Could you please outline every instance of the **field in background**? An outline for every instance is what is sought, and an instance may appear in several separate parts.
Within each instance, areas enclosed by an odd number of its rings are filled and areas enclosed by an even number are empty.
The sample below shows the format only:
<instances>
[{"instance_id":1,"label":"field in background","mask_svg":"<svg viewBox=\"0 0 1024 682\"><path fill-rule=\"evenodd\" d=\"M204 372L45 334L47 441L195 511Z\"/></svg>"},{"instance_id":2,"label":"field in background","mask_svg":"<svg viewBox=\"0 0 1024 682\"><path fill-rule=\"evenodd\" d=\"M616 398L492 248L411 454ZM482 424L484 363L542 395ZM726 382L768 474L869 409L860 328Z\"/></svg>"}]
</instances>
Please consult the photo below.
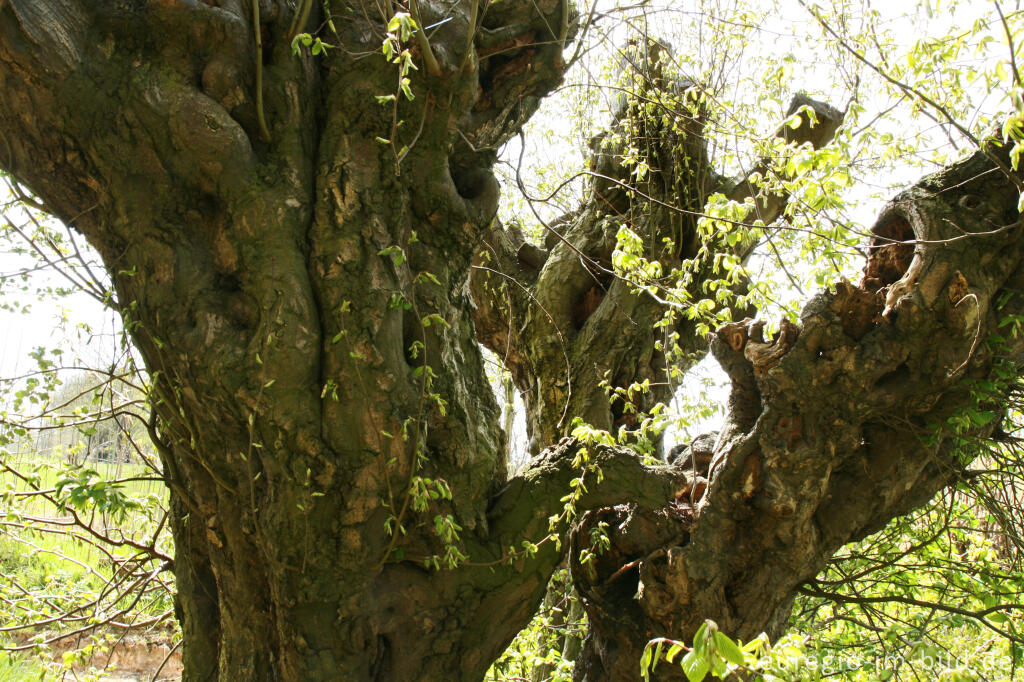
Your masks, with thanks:
<instances>
[{"instance_id":1,"label":"field in background","mask_svg":"<svg viewBox=\"0 0 1024 682\"><path fill-rule=\"evenodd\" d=\"M72 428L70 433L55 438L55 431L41 432L35 442L25 436L0 452L0 626L0 645L15 651L0 651L0 681L37 679L114 680L150 679L163 663L160 680L181 672L173 656L178 633L173 617L171 573L163 568L172 550L163 517L167 491L150 467L126 456L106 457L98 462L95 455L111 452L94 448L91 455L73 437L88 438Z\"/></svg>"}]
</instances>

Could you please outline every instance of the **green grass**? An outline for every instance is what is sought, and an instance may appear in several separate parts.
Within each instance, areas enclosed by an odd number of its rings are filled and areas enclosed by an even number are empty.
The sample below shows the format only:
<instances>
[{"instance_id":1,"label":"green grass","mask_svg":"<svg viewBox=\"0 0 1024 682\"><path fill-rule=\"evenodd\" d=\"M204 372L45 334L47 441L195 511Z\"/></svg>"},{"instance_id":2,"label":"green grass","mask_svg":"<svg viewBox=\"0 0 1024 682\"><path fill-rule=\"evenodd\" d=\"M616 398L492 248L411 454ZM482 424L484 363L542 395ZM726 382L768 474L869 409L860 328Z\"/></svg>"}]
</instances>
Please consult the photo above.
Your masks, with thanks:
<instances>
[{"instance_id":1,"label":"green grass","mask_svg":"<svg viewBox=\"0 0 1024 682\"><path fill-rule=\"evenodd\" d=\"M86 627L129 606L132 612L117 616L119 622L145 622L172 610L171 593L151 583L150 592L132 606L135 593L118 596L115 564L139 554L131 547L97 547L88 529L68 524L73 510L84 524L116 539L123 535L143 544L150 542L162 516L167 494L160 480L128 480L112 488L109 482L119 479L154 479L154 474L140 464L87 462L83 468L68 468L55 461L21 459L17 469L28 481L10 472L0 472L0 625L26 627L0 641L0 645L25 642L36 636L49 636ZM0 650L0 682L9 680L60 679L70 662L48 662L49 652L45 649L26 654ZM140 564L130 563L136 575L147 574L159 565L147 559ZM123 631L103 627L94 631L97 644ZM167 529L163 527L158 543L162 552L171 553ZM78 618L72 622L49 621L69 611ZM91 679L92 674L76 673L73 678L69 672L67 679ZM23 494L37 489L47 491L47 497ZM61 479L68 480L61 495L55 491ZM8 462L9 453L0 450L0 460ZM161 574L163 581L171 581L170 575ZM97 621L88 620L95 614L101 618ZM63 509L52 500L66 504ZM93 605L99 597L100 608Z\"/></svg>"},{"instance_id":2,"label":"green grass","mask_svg":"<svg viewBox=\"0 0 1024 682\"><path fill-rule=\"evenodd\" d=\"M25 682L31 680L47 680L49 672L42 663L30 656L14 652L0 650L0 682Z\"/></svg>"},{"instance_id":3,"label":"green grass","mask_svg":"<svg viewBox=\"0 0 1024 682\"><path fill-rule=\"evenodd\" d=\"M32 459L24 458L18 461L5 451L0 451L0 462L7 464L32 481L31 485L9 471L0 471L0 494L6 490L24 492L32 489L32 484L42 490L53 490L64 475L65 465L61 462L39 458ZM158 475L143 464L115 463L89 461L83 464L83 468L96 471L102 479L110 481L128 479L119 484L126 494L137 497L157 496L161 500L165 500L167 496L166 489L161 481L155 480ZM44 515L52 515L53 509L51 504L41 499L34 499L24 509L25 513ZM0 510L8 505L0 497Z\"/></svg>"}]
</instances>

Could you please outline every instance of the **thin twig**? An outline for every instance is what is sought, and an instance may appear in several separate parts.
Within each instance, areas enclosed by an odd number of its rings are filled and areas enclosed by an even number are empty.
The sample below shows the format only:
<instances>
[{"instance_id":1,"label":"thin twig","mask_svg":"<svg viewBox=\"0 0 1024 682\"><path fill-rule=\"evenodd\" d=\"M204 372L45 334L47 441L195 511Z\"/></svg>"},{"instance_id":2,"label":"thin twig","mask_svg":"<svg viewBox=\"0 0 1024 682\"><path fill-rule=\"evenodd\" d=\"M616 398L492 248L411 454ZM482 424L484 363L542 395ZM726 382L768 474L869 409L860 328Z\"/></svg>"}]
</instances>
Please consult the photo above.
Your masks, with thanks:
<instances>
[{"instance_id":1,"label":"thin twig","mask_svg":"<svg viewBox=\"0 0 1024 682\"><path fill-rule=\"evenodd\" d=\"M159 666L155 671L149 682L156 682L158 678L159 674L176 651L181 647L183 640L179 640L169 651Z\"/></svg>"},{"instance_id":2,"label":"thin twig","mask_svg":"<svg viewBox=\"0 0 1024 682\"><path fill-rule=\"evenodd\" d=\"M302 4L295 13L287 35L290 41L293 38L305 28L312 6L313 0L302 0Z\"/></svg>"},{"instance_id":3,"label":"thin twig","mask_svg":"<svg viewBox=\"0 0 1024 682\"><path fill-rule=\"evenodd\" d=\"M980 140L952 116L947 109L920 90L901 81L891 76L881 67L868 59L852 46L831 27L820 15L817 10L808 6L805 0L798 0L799 4L812 15L819 24L837 43L841 47L887 82L905 93L909 94L938 112L946 121L950 125L982 152L1001 170L1020 192L1024 194L1024 181Z\"/></svg>"},{"instance_id":4,"label":"thin twig","mask_svg":"<svg viewBox=\"0 0 1024 682\"><path fill-rule=\"evenodd\" d=\"M1021 77L1017 66L1015 52L1015 47L1012 33L998 1L994 1L994 5L1002 23L1007 40L1010 54L1010 63L1014 78L1014 82L1018 88L1023 87Z\"/></svg>"}]
</instances>

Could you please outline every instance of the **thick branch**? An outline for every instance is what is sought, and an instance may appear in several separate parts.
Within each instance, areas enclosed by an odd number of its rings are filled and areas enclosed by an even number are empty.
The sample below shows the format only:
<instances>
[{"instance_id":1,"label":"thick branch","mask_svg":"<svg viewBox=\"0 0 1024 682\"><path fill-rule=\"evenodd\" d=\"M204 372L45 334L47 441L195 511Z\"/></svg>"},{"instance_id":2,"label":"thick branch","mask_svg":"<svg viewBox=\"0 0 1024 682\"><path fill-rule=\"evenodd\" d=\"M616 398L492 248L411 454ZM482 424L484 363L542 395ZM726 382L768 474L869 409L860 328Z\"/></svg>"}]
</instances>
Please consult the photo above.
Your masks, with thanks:
<instances>
[{"instance_id":1,"label":"thick branch","mask_svg":"<svg viewBox=\"0 0 1024 682\"><path fill-rule=\"evenodd\" d=\"M740 322L720 329L712 348L734 382L731 412L714 445L706 494L697 503L696 519L687 540L665 550L665 532L648 531L649 542L638 542L636 535L612 539L612 557L602 572L577 571L574 576L587 599L593 630L587 653L614 680L633 667L648 636L667 634L687 640L707 617L735 636L748 640L763 630L774 636L781 633L798 585L812 578L839 547L878 529L890 519L926 502L935 492L957 480L975 453L958 445L964 432L950 432L947 419L972 399L965 379L986 377L996 361L1019 363L1020 340L1014 341L998 356L980 340L996 330L1001 317L1024 307L1018 297L1000 301L1000 292L1017 290L1023 251L1015 186L979 152L895 198L875 225L875 248L864 272L874 291L839 282L834 291L817 295L805 307L798 327L784 322L776 339L763 339L763 323ZM622 564L637 561L629 586L611 599L596 588ZM911 258L893 259L887 247L902 242L914 250ZM996 426L992 423L971 427L971 435L984 437Z\"/></svg>"},{"instance_id":2,"label":"thick branch","mask_svg":"<svg viewBox=\"0 0 1024 682\"><path fill-rule=\"evenodd\" d=\"M672 501L687 484L689 473L680 467L644 465L640 457L628 448L601 446L587 448L589 455L579 463L573 463L583 447L576 439L565 439L558 446L545 450L526 470L512 478L497 497L490 513L493 532L505 537L538 539L548 533L548 519L562 511L566 492L574 488L569 484L575 479L582 477L585 490L575 504L575 512L630 502L646 508L660 508Z\"/></svg>"},{"instance_id":3,"label":"thick branch","mask_svg":"<svg viewBox=\"0 0 1024 682\"><path fill-rule=\"evenodd\" d=\"M775 135L789 143L800 145L808 143L817 150L829 143L843 120L843 114L827 104L812 99L801 93L794 97L786 114L788 118L799 112L799 126L794 129L784 124ZM742 178L736 182L726 195L730 200L742 203L748 199L755 199L753 214L749 216L750 221L759 220L768 225L778 219L785 207L787 198L784 194L766 193L757 185L771 166L770 160L763 160Z\"/></svg>"},{"instance_id":4,"label":"thick branch","mask_svg":"<svg viewBox=\"0 0 1024 682\"><path fill-rule=\"evenodd\" d=\"M619 230L627 228L644 240L646 256L668 273L688 260L688 292L695 301L707 296L701 287L712 278L720 244L706 243L696 225L710 195L731 184L711 170L704 130L706 113L699 104L696 85L670 77L668 48L651 41L647 53L631 45L623 59L624 79L632 89L620 97L615 124L593 142L591 193L586 204L550 225L544 248L528 243L517 226L494 225L476 256L471 285L478 306L474 318L480 340L503 359L525 400L532 453L567 434L575 417L604 430L637 428L636 414L668 399L675 387L667 371L664 348L673 346L670 335L676 333L677 364L694 363L706 350L706 341L698 329L700 321L676 315L669 325L659 324L670 309L659 297L636 293L639 284L663 287L677 284L666 280L635 282L635 274L615 272L611 264ZM831 140L843 117L829 106L799 94L792 102L789 115L799 113L799 128L784 127L776 134L788 142L819 146ZM786 197L770 195L759 198L757 217L769 222L779 216ZM621 397L609 402L608 391L647 382L649 390L635 393L629 405ZM753 173L732 190L738 201L763 194L750 179ZM638 156L650 171L640 179L626 159ZM766 160L755 168L762 175L770 165Z\"/></svg>"}]
</instances>

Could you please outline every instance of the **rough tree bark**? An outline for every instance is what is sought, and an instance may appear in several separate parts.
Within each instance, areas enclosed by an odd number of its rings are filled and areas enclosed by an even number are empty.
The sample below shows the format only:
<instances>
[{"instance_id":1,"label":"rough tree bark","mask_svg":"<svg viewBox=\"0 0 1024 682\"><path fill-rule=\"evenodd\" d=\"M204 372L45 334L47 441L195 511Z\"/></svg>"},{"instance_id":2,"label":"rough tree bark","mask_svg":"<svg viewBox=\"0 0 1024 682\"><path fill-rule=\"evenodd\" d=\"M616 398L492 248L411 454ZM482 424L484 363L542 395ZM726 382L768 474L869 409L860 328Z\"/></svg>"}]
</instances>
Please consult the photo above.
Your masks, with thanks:
<instances>
[{"instance_id":1,"label":"rough tree bark","mask_svg":"<svg viewBox=\"0 0 1024 682\"><path fill-rule=\"evenodd\" d=\"M178 598L187 680L476 680L531 616L563 551L551 540L534 552L510 553L522 539L544 538L578 467L579 443L562 441L510 480L503 469L504 438L476 342L491 336L469 297L470 263L496 212L497 186L491 172L497 146L516 133L563 74L562 48L575 29L566 2L505 0L490 6L426 1L410 6L430 41L411 39L413 101L400 92L398 67L379 56L388 16L372 3L332 2L335 49L325 56L291 55L291 36L311 6L307 26L321 26L319 2L8 0L0 3L0 161L57 216L84 234L106 262L127 327L149 370L154 390L153 430L170 485ZM865 280L892 299L847 285L811 301L798 328L767 344L754 326L723 329L716 351L735 381L729 422L713 445L707 492L695 505L685 467L646 467L627 449L597 448L589 456L604 478L591 478L578 508L593 509L573 543L598 519L622 520L611 551L591 568L573 567L593 625L578 671L580 679L633 679L639 648L650 633L686 636L707 616L738 636L779 631L798 581L813 576L832 550L921 501L957 474L947 441L921 441L915 431L963 399L962 376L983 374L994 360L978 339L993 327L993 297L1018 277L1017 231L1005 229L977 240L918 244L910 270ZM569 415L611 426L622 416L595 412L607 400L582 371L588 355L609 354L615 386L661 371L651 335L630 330L656 319L657 308L613 281L598 292L576 272L567 310L551 320L574 345L568 363L576 397L566 405L565 362L548 362L552 349L502 347L521 389L537 387L532 431L538 447L554 443ZM957 186L981 165L976 159L894 204L878 225L879 239L947 238L950 219L970 233L1016 221L1015 199L994 174ZM550 313L566 294L554 264L579 259L556 245L521 278ZM562 235L599 264L608 249L610 214L588 208ZM698 163L656 191L694 212L716 179ZM700 160L704 147L698 116L686 123L683 158ZM607 179L594 193L628 211L633 203ZM455 550L469 557L452 570L434 567ZM678 238L667 258L683 258L693 246ZM666 213L663 222L682 236L689 227ZM439 479L451 496L420 494ZM461 528L457 539L445 538L445 518ZM478 290L480 309L498 305Z\"/></svg>"},{"instance_id":2,"label":"rough tree bark","mask_svg":"<svg viewBox=\"0 0 1024 682\"><path fill-rule=\"evenodd\" d=\"M583 681L628 679L646 642L659 631L691 637L709 614L723 630L746 641L764 631L774 638L783 632L799 584L812 580L839 547L881 529L889 520L927 502L940 489L961 480L975 453L961 438L991 436L999 420L957 432L947 420L982 393L982 405L1001 412L999 390L982 392L970 380L988 377L997 363L1013 377L1022 361L1020 340L997 343L991 337L1002 319L1021 310L1020 287L1024 277L1017 187L994 163L983 151L924 180L891 201L876 222L871 255L858 286L844 281L806 303L797 326L784 320L775 339L763 338L764 321L746 320L719 328L710 348L733 382L727 418L721 432L695 440L679 458L708 478L683 490L680 510L650 510L627 504L588 513L573 534L570 562L592 624L576 677ZM611 529L612 550L585 566L574 560L592 528L603 521Z\"/></svg>"}]
</instances>

